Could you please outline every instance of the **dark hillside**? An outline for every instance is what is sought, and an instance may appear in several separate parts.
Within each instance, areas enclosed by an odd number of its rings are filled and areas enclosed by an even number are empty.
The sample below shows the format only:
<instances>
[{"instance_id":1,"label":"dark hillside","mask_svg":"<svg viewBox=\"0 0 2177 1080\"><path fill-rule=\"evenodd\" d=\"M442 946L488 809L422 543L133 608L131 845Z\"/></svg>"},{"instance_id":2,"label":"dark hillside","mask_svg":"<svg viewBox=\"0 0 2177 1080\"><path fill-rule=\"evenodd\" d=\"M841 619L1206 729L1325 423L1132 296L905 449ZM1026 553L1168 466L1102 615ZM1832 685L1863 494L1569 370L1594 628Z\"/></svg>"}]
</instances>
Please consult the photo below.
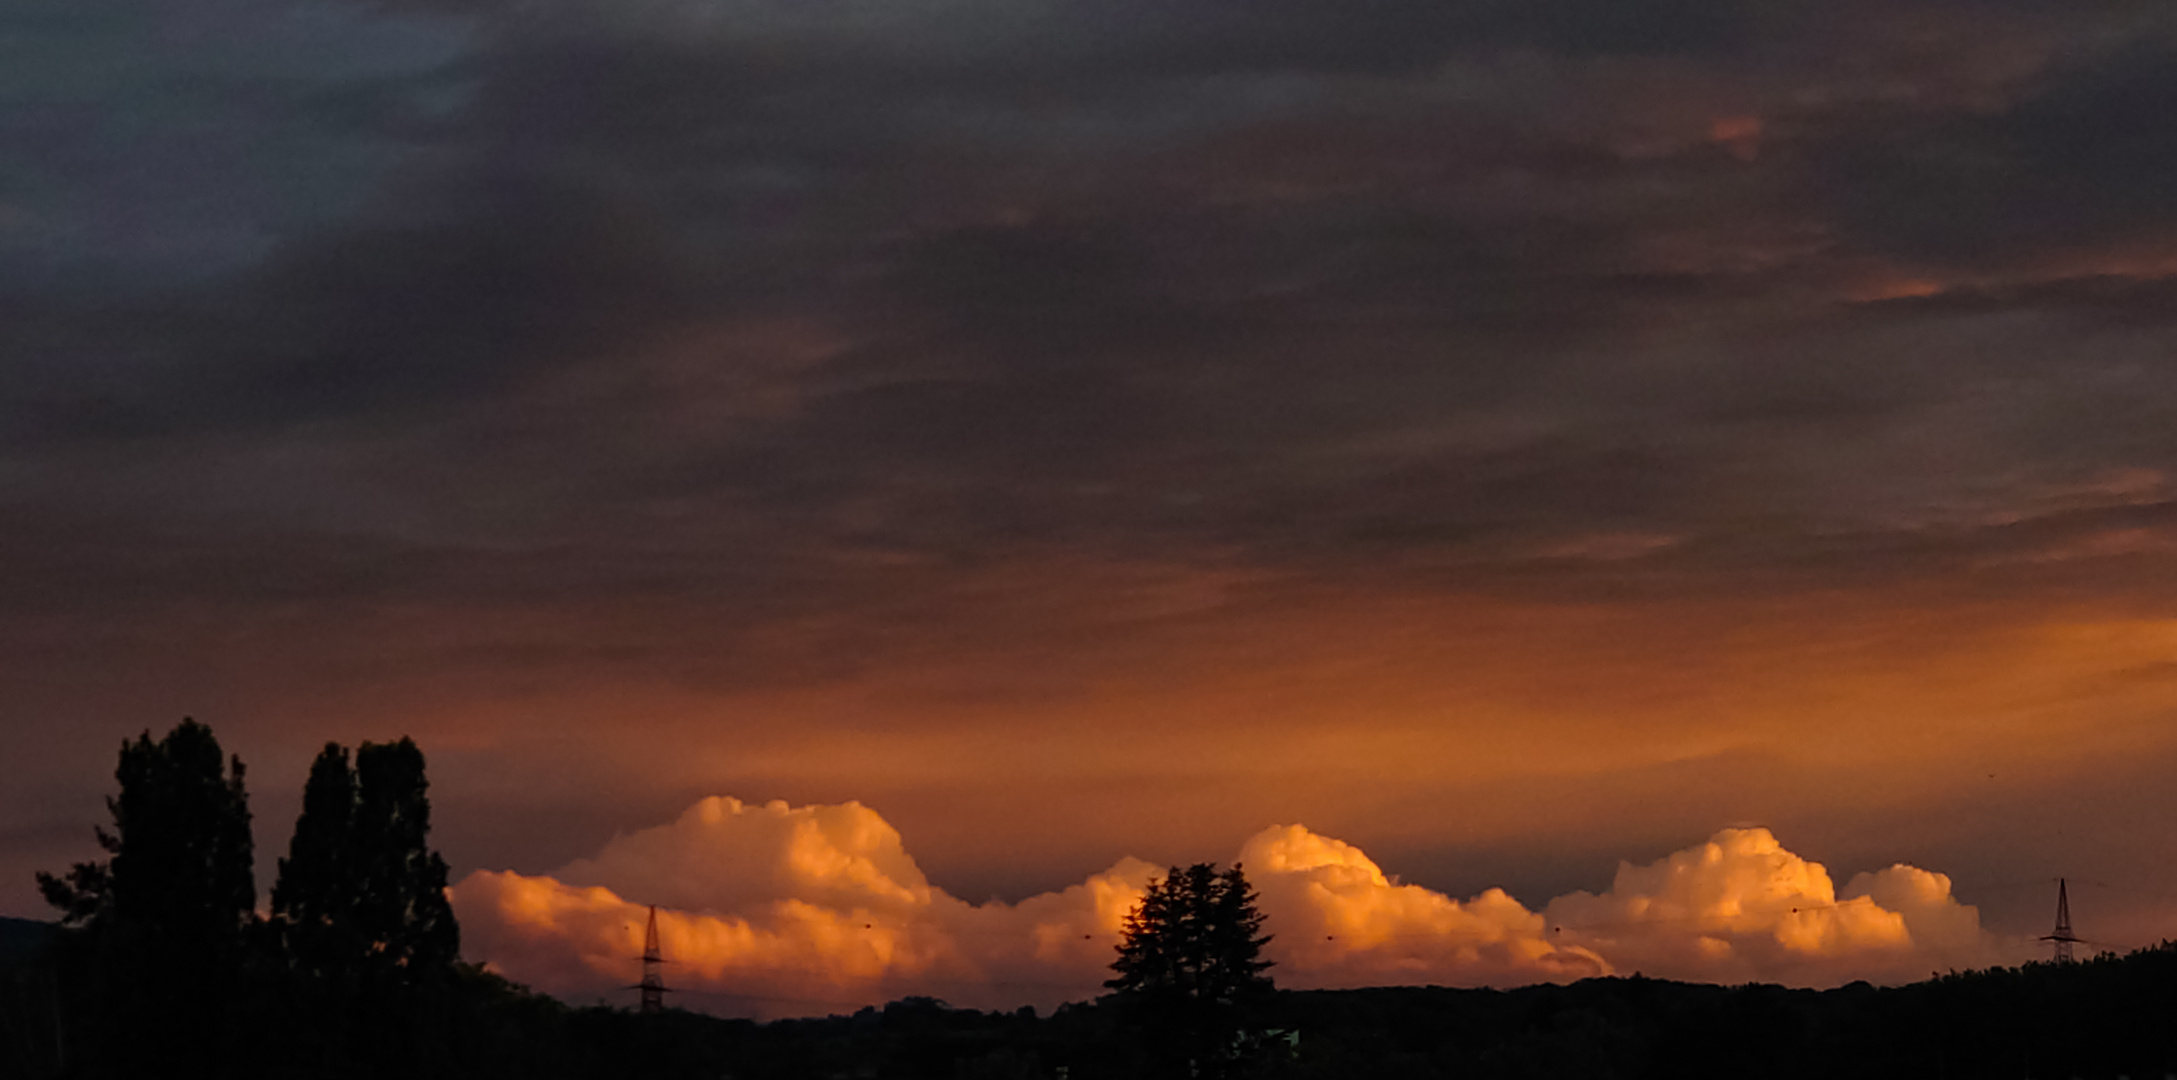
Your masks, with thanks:
<instances>
[{"instance_id":1,"label":"dark hillside","mask_svg":"<svg viewBox=\"0 0 2177 1080\"><path fill-rule=\"evenodd\" d=\"M1859 984L1826 991L1613 978L1503 991L1428 987L1282 992L1267 1001L1255 1023L1265 1049L1225 1075L1264 1078L1547 1080L1656 1080L1938 1077L2160 1077L2177 1070L2177 945L2124 956L1969 973L1888 989ZM416 1056L398 1063L365 1055L335 1055L296 1034L332 1023L307 999L240 1001L237 1016L274 1018L243 1040L230 1060L232 1076L473 1077L732 1077L740 1080L1049 1078L1135 1080L1151 1074L1141 1036L1111 998L1061 1008L1055 1015L954 1009L929 998L913 998L843 1016L757 1024L670 1009L654 1017L608 1008L571 1009L467 967L426 995L421 1014L434 1018ZM19 964L0 997L0 1074L33 1078L94 1075L57 1068L44 963ZM404 1029L397 1011L380 1019L390 1036ZM96 1011L97 1002L77 997L71 1008Z\"/></svg>"},{"instance_id":2,"label":"dark hillside","mask_svg":"<svg viewBox=\"0 0 2177 1080\"><path fill-rule=\"evenodd\" d=\"M2124 957L1960 974L1900 987L1875 988L1861 982L1825 992L1764 985L1727 987L1631 978L1495 991L1425 987L1303 992L1284 994L1282 1021L1303 1032L1301 1052L1276 1075L1315 1077L1443 1077L1732 1078L1902 1077L2162 1076L2177 1071L2177 951L2167 946Z\"/></svg>"},{"instance_id":3,"label":"dark hillside","mask_svg":"<svg viewBox=\"0 0 2177 1080\"><path fill-rule=\"evenodd\" d=\"M26 961L49 940L57 928L53 924L32 920L7 917L0 917L0 968L9 968Z\"/></svg>"}]
</instances>

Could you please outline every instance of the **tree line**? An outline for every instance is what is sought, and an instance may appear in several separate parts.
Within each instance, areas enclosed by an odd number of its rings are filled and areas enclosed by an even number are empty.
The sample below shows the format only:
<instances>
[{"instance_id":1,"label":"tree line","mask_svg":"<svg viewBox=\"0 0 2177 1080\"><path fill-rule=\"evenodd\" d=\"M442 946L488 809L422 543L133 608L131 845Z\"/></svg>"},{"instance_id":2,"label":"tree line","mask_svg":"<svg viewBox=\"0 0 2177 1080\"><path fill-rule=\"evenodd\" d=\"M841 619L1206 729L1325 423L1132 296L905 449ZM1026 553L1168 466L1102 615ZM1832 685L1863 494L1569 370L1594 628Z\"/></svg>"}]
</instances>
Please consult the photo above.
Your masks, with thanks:
<instances>
[{"instance_id":1,"label":"tree line","mask_svg":"<svg viewBox=\"0 0 2177 1080\"><path fill-rule=\"evenodd\" d=\"M32 968L18 968L14 1001L0 1000L0 1028L13 1028L25 1076L384 1077L597 1075L563 1070L618 1042L622 1061L704 1060L708 1055L659 1032L706 1030L702 1021L637 1017L623 1010L571 1010L459 960L460 929L447 897L448 865L430 846L431 812L423 753L410 738L349 748L330 742L312 763L298 817L264 914L257 907L254 840L244 762L224 751L210 728L187 718L161 738L145 733L122 744L107 823L92 830L106 857L36 877L41 894L58 911L60 931ZM1261 1015L1276 994L1261 956L1263 918L1242 870L1203 863L1155 879L1128 918L1113 969L1110 1016L1128 1033L1130 1075L1216 1078L1256 1072L1262 1056ZM910 999L900 1017L960 1012L928 999ZM42 980L50 1024L29 1003ZM640 1046L626 1045L630 1022L650 1031Z\"/></svg>"},{"instance_id":2,"label":"tree line","mask_svg":"<svg viewBox=\"0 0 2177 1080\"><path fill-rule=\"evenodd\" d=\"M147 732L122 744L107 824L93 829L105 859L77 863L62 874L37 873L38 887L66 930L53 949L51 1059L56 1071L75 1076L225 1076L393 1071L421 1065L443 1040L433 1031L434 1007L457 975L459 928L446 895L447 865L429 845L430 811L424 754L410 738L348 748L329 743L314 761L287 856L279 860L268 916L257 911L254 841L244 762L225 753L210 728L187 718L160 739Z\"/></svg>"}]
</instances>

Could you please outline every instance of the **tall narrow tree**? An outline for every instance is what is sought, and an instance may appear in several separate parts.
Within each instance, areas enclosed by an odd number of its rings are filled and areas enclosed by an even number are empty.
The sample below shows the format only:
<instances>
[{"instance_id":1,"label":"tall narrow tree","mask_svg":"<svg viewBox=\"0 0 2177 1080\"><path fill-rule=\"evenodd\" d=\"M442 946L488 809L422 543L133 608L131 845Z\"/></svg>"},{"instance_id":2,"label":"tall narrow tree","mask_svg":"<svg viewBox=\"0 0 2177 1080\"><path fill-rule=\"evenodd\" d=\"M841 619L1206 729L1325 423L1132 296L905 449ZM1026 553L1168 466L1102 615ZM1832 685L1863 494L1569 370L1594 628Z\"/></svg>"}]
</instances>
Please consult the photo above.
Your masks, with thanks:
<instances>
[{"instance_id":1,"label":"tall narrow tree","mask_svg":"<svg viewBox=\"0 0 2177 1080\"><path fill-rule=\"evenodd\" d=\"M273 912L280 921L291 961L299 968L323 974L342 971L391 969L410 976L449 965L458 957L460 932L446 895L448 869L443 859L429 847L430 808L424 756L411 738L392 743L360 745L351 770L346 749L329 743L315 761L304 795L304 808L273 894Z\"/></svg>"},{"instance_id":2,"label":"tall narrow tree","mask_svg":"<svg viewBox=\"0 0 2177 1080\"><path fill-rule=\"evenodd\" d=\"M320 974L354 963L363 952L355 925L355 875L359 872L355 832L357 780L346 748L329 742L313 762L288 856L279 861L279 874L272 893L271 910L290 960L300 969Z\"/></svg>"},{"instance_id":3,"label":"tall narrow tree","mask_svg":"<svg viewBox=\"0 0 2177 1080\"><path fill-rule=\"evenodd\" d=\"M358 799L354 823L357 856L356 879L360 886L354 914L357 931L381 959L412 972L444 967L459 958L459 929L446 894L448 867L441 856L429 848L430 810L424 756L411 738L388 744L364 743L357 752Z\"/></svg>"}]
</instances>

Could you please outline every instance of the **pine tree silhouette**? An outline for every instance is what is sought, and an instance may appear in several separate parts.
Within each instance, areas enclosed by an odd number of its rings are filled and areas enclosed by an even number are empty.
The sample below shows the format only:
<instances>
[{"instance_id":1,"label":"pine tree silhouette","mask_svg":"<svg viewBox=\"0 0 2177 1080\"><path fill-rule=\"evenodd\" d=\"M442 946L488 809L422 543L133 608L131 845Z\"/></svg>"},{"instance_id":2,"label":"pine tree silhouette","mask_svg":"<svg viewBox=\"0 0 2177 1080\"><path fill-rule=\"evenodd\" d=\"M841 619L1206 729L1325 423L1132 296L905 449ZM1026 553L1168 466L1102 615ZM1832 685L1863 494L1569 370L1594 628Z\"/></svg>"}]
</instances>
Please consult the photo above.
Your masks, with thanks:
<instances>
[{"instance_id":1,"label":"pine tree silhouette","mask_svg":"<svg viewBox=\"0 0 2177 1080\"><path fill-rule=\"evenodd\" d=\"M1259 952L1272 938L1259 934L1265 919L1256 906L1256 897L1239 864L1220 874L1210 862L1172 869L1166 877L1152 880L1141 901L1128 916L1113 968L1117 976L1106 982L1145 1036L1152 1066L1173 1075L1216 1076L1233 1074L1244 1066L1243 1033L1274 987Z\"/></svg>"}]
</instances>

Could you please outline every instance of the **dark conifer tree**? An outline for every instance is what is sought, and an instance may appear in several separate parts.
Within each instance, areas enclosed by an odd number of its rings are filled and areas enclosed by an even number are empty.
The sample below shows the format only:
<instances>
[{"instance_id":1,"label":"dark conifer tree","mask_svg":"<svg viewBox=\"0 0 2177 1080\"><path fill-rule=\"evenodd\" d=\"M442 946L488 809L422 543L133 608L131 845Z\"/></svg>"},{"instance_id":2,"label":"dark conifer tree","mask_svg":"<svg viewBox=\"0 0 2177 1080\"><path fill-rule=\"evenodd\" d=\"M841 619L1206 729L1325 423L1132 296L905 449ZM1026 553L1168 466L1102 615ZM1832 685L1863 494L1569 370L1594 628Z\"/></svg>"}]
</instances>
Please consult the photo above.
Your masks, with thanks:
<instances>
[{"instance_id":1,"label":"dark conifer tree","mask_svg":"<svg viewBox=\"0 0 2177 1080\"><path fill-rule=\"evenodd\" d=\"M1175 867L1167 877L1151 879L1143 896L1126 917L1117 958L1112 965L1116 975L1104 985L1122 993L1144 993L1177 986L1183 978L1178 958L1181 947L1181 925L1183 917L1174 885L1180 871Z\"/></svg>"},{"instance_id":2,"label":"dark conifer tree","mask_svg":"<svg viewBox=\"0 0 2177 1080\"><path fill-rule=\"evenodd\" d=\"M1129 914L1113 968L1117 976L1106 982L1146 1037L1151 1068L1174 1075L1217 1076L1234 1074L1244 1068L1245 1032L1272 988L1260 950L1271 939L1259 933L1264 921L1240 866L1219 874L1213 863L1178 868L1150 883L1141 903Z\"/></svg>"},{"instance_id":3,"label":"dark conifer tree","mask_svg":"<svg viewBox=\"0 0 2177 1080\"><path fill-rule=\"evenodd\" d=\"M1165 878L1152 880L1142 900L1127 917L1113 977L1105 985L1123 993L1182 996L1187 998L1230 1003L1243 1000L1271 986L1264 972L1273 964L1260 958L1260 950L1272 939L1259 933L1265 919L1256 907L1256 896L1239 865L1219 874L1214 864L1200 863L1183 869L1174 867Z\"/></svg>"},{"instance_id":4,"label":"dark conifer tree","mask_svg":"<svg viewBox=\"0 0 2177 1080\"><path fill-rule=\"evenodd\" d=\"M1220 1001L1243 1003L1258 998L1273 986L1265 973L1274 963L1260 958L1262 948L1273 939L1260 933L1267 918L1257 909L1257 896L1238 863L1217 877L1207 914L1204 987Z\"/></svg>"}]
</instances>

